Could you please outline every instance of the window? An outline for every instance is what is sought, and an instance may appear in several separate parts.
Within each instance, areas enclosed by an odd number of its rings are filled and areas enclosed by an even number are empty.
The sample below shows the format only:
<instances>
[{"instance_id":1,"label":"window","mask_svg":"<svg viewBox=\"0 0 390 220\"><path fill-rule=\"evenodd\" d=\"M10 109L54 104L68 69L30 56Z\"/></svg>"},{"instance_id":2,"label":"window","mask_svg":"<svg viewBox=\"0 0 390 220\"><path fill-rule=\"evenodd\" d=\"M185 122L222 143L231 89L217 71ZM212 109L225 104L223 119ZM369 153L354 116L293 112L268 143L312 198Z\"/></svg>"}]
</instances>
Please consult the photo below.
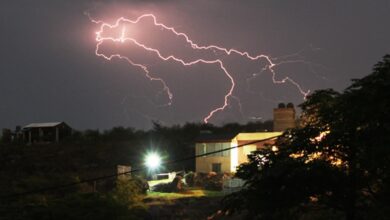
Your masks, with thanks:
<instances>
[{"instance_id":1,"label":"window","mask_svg":"<svg viewBox=\"0 0 390 220\"><path fill-rule=\"evenodd\" d=\"M222 152L218 152L211 155L212 156L226 157L230 156L230 150L222 151L221 150L225 149L230 147L229 143L211 143L207 145L207 151L208 153L216 151L220 151Z\"/></svg>"},{"instance_id":2,"label":"window","mask_svg":"<svg viewBox=\"0 0 390 220\"><path fill-rule=\"evenodd\" d=\"M206 144L202 143L203 144L196 144L196 155L201 155L206 153Z\"/></svg>"},{"instance_id":3,"label":"window","mask_svg":"<svg viewBox=\"0 0 390 220\"><path fill-rule=\"evenodd\" d=\"M220 173L221 171L221 163L213 163L212 166L212 172Z\"/></svg>"},{"instance_id":4,"label":"window","mask_svg":"<svg viewBox=\"0 0 390 220\"><path fill-rule=\"evenodd\" d=\"M220 143L215 143L213 149L211 150L210 148L210 152L217 151L221 151L222 149L222 144ZM214 156L218 156L218 157L222 156L222 152L218 152L211 155Z\"/></svg>"},{"instance_id":5,"label":"window","mask_svg":"<svg viewBox=\"0 0 390 220\"><path fill-rule=\"evenodd\" d=\"M202 143L196 145L196 155L200 155L217 151L221 151L221 152L214 153L210 155L206 155L208 156L229 157L230 155L230 150L222 151L223 149L230 148L230 143Z\"/></svg>"},{"instance_id":6,"label":"window","mask_svg":"<svg viewBox=\"0 0 390 220\"><path fill-rule=\"evenodd\" d=\"M231 156L230 155L231 150L226 150L220 153L222 153L222 156L227 157ZM221 146L222 144L222 149L226 149L231 147L230 144L231 143L222 143Z\"/></svg>"},{"instance_id":7,"label":"window","mask_svg":"<svg viewBox=\"0 0 390 220\"><path fill-rule=\"evenodd\" d=\"M215 146L216 148L215 143L208 143L207 146L207 153L210 153L215 151ZM218 156L216 154L212 154L211 156Z\"/></svg>"}]
</instances>

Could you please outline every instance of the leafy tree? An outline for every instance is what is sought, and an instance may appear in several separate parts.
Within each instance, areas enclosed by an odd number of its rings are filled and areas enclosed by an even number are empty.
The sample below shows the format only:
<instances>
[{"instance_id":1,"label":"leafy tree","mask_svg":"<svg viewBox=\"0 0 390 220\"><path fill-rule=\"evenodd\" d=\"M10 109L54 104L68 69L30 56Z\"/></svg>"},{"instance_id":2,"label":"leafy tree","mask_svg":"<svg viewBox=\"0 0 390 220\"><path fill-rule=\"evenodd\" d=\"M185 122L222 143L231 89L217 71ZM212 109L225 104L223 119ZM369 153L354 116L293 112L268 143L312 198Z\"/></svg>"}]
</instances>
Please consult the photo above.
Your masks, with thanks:
<instances>
[{"instance_id":1,"label":"leafy tree","mask_svg":"<svg viewBox=\"0 0 390 220\"><path fill-rule=\"evenodd\" d=\"M130 140L134 138L134 129L130 128L119 127L115 127L105 133L105 136L106 134L108 140L115 141L121 141Z\"/></svg>"},{"instance_id":2,"label":"leafy tree","mask_svg":"<svg viewBox=\"0 0 390 220\"><path fill-rule=\"evenodd\" d=\"M249 163L240 166L237 172L237 176L247 181L245 189L224 199L225 208L231 212L246 208L252 219L282 219L294 217L299 218L308 212L308 208L313 207L326 210L330 218L340 217L343 212L346 219L365 219L369 218L384 219L389 216L390 202L389 198L390 150L390 116L386 113L390 112L390 56L386 55L374 68L373 73L359 80L354 80L351 86L341 93L331 90L322 90L314 92L300 107L302 108L302 118L300 127L286 132L277 141L278 151L273 151L269 148L256 152L249 156Z\"/></svg>"}]
</instances>

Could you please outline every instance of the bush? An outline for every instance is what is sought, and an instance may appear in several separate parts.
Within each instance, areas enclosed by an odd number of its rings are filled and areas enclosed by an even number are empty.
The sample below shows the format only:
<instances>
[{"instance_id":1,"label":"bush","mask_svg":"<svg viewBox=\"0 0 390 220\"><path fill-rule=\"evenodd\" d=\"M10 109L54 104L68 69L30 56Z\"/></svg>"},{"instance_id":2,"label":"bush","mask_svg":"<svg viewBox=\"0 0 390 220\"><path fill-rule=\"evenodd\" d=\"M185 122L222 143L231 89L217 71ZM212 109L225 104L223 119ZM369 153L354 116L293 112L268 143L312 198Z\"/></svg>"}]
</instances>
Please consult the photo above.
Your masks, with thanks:
<instances>
[{"instance_id":1,"label":"bush","mask_svg":"<svg viewBox=\"0 0 390 220\"><path fill-rule=\"evenodd\" d=\"M184 191L183 185L182 178L181 176L176 176L173 180L172 182L168 183L162 183L158 184L153 187L153 191L160 192L166 192L170 193L171 192L175 192Z\"/></svg>"},{"instance_id":2,"label":"bush","mask_svg":"<svg viewBox=\"0 0 390 220\"><path fill-rule=\"evenodd\" d=\"M223 174L217 174L211 171L207 177L204 187L207 190L215 190L219 191L223 189Z\"/></svg>"},{"instance_id":3,"label":"bush","mask_svg":"<svg viewBox=\"0 0 390 220\"><path fill-rule=\"evenodd\" d=\"M122 178L118 179L116 183L116 187L112 194L113 198L123 204L132 205L133 205L141 200L141 196L145 194L148 188L147 184L147 182L145 186L145 181L142 179L138 177L134 176L135 177L130 177Z\"/></svg>"},{"instance_id":4,"label":"bush","mask_svg":"<svg viewBox=\"0 0 390 220\"><path fill-rule=\"evenodd\" d=\"M149 190L149 185L147 181L147 180L144 179L140 177L136 176L132 176L131 181L134 181L134 184L138 187L139 191L139 193L146 195L148 188Z\"/></svg>"},{"instance_id":5,"label":"bush","mask_svg":"<svg viewBox=\"0 0 390 220\"><path fill-rule=\"evenodd\" d=\"M156 185L154 185L152 190L156 192L174 192L175 190L173 188L171 183L161 183Z\"/></svg>"},{"instance_id":6,"label":"bush","mask_svg":"<svg viewBox=\"0 0 390 220\"><path fill-rule=\"evenodd\" d=\"M223 181L226 176L226 174L218 173L218 174L214 172L209 172L211 173L196 173L196 175L194 177L194 185L200 187L202 187L207 190L217 190L219 191L223 189Z\"/></svg>"}]
</instances>

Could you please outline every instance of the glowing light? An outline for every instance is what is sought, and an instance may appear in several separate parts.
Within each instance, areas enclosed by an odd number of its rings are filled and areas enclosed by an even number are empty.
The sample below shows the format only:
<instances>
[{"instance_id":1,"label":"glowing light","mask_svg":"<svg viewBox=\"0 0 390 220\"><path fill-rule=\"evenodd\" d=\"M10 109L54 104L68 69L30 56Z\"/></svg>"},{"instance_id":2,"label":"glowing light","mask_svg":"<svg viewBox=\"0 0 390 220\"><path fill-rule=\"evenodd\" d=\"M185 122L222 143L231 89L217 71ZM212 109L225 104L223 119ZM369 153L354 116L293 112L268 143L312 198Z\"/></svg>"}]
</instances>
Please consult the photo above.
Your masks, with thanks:
<instances>
[{"instance_id":1,"label":"glowing light","mask_svg":"<svg viewBox=\"0 0 390 220\"><path fill-rule=\"evenodd\" d=\"M231 143L231 147L235 147L231 149L230 154L231 158L229 159L231 160L230 165L231 166L230 168L231 172L236 172L237 168L239 164L238 152L238 148L236 147L238 144L237 140L235 138Z\"/></svg>"},{"instance_id":2,"label":"glowing light","mask_svg":"<svg viewBox=\"0 0 390 220\"><path fill-rule=\"evenodd\" d=\"M150 169L150 170L154 170L158 169L161 165L161 158L157 153L153 152L150 152L152 153L148 153L145 157L145 160L144 165Z\"/></svg>"},{"instance_id":3,"label":"glowing light","mask_svg":"<svg viewBox=\"0 0 390 220\"><path fill-rule=\"evenodd\" d=\"M133 20L122 17L118 19L112 24L107 23L102 21L93 19L88 12L86 14L92 22L100 25L99 29L96 33L96 40L97 42L95 52L96 55L107 60L112 60L113 58L117 58L125 60L132 65L140 68L148 79L152 81L157 81L161 83L163 87L163 91L167 94L169 101L166 105L172 105L173 95L165 80L152 76L146 65L142 64L136 63L128 57L120 54L104 55L106 54L100 52L100 46L107 41L123 43L131 43L145 50L153 53L160 59L164 61L172 61L177 62L185 66L190 66L202 63L218 66L231 83L230 87L224 96L223 102L220 106L213 109L202 119L207 124L213 116L218 112L225 110L229 103L230 99L236 99L240 105L240 103L237 97L233 96L233 93L236 85L231 73L229 72L221 59L197 59L190 61L186 61L173 55L162 55L158 49L150 47L142 43L131 37L126 35L126 29L124 25L119 36L103 36L104 30L117 28L121 25L126 23L135 24L145 18L151 18L154 25L164 30L170 31L173 34L184 39L186 43L190 45L193 50L217 50L226 54L226 55L237 54L250 60L260 62L261 60L265 60L267 64L262 69L262 71L267 70L272 74L272 83L279 84L289 83L295 86L303 97L305 99L310 91L304 91L300 85L292 79L287 77L277 81L276 76L275 68L278 64L273 62L270 56L262 54L256 55L252 55L248 52L231 48L231 49L226 48L215 45L209 45L203 46L196 44L186 33L179 32L175 29L157 21L157 18L152 14L144 14Z\"/></svg>"},{"instance_id":4,"label":"glowing light","mask_svg":"<svg viewBox=\"0 0 390 220\"><path fill-rule=\"evenodd\" d=\"M312 139L310 139L314 144L315 140L317 142L319 142L323 140L330 132L329 129L328 131L324 131L322 132L316 137Z\"/></svg>"}]
</instances>

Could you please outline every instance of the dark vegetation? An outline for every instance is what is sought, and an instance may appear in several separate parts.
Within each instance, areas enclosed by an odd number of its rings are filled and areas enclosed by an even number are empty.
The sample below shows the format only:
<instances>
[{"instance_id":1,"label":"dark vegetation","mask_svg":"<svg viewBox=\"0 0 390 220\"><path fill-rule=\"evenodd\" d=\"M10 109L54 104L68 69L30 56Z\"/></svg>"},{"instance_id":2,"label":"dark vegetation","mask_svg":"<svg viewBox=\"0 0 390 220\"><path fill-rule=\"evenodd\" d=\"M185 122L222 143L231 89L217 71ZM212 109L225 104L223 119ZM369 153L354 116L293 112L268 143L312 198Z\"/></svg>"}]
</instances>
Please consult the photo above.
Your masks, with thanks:
<instances>
[{"instance_id":1,"label":"dark vegetation","mask_svg":"<svg viewBox=\"0 0 390 220\"><path fill-rule=\"evenodd\" d=\"M157 150L165 156L165 160L170 161L186 157L194 156L194 142L201 130L208 130L216 134L233 133L241 131L253 131L271 129L272 122L243 124L229 124L221 127L201 124L186 124L182 126L166 127L154 122L154 128L146 132L130 128L116 127L110 130L102 132L98 130L77 131L68 139L58 144L41 144L27 145L14 142L10 139L2 138L0 145L0 219L105 219L108 214L111 220L135 214L145 215L145 211L138 200L133 201L134 194L142 196L144 188L141 183L133 184L138 181L135 175L145 177L146 173L138 172L132 175L134 181L128 184L129 197L119 198L115 192L119 189L115 178L110 178L99 181L94 181L67 187L20 196L7 196L28 191L56 186L96 177L116 174L116 165L130 165L133 169L142 166L144 154L150 150ZM195 160L189 160L177 164L173 163L166 167L162 172L173 170L194 170ZM136 208L128 210L129 204ZM86 206L95 207L89 210ZM134 202L128 204L129 199Z\"/></svg>"},{"instance_id":2,"label":"dark vegetation","mask_svg":"<svg viewBox=\"0 0 390 220\"><path fill-rule=\"evenodd\" d=\"M203 189L210 190L219 191L223 189L223 180L228 177L228 174L226 174L210 172L211 173L195 173L193 181L195 186L205 188Z\"/></svg>"},{"instance_id":3,"label":"dark vegetation","mask_svg":"<svg viewBox=\"0 0 390 220\"><path fill-rule=\"evenodd\" d=\"M386 55L384 59L375 66L373 73L359 80L353 80L352 85L340 93L330 89L313 92L301 106L303 112L301 127L285 132L278 142L279 151L265 149L254 153L249 157L250 162L239 167L237 176L247 181L247 188L224 199L225 209L231 212L248 211L249 219L390 219L390 213L390 74L390 55Z\"/></svg>"},{"instance_id":4,"label":"dark vegetation","mask_svg":"<svg viewBox=\"0 0 390 220\"><path fill-rule=\"evenodd\" d=\"M166 183L161 183L154 186L151 190L158 192L184 192L193 187L200 188L207 190L214 191L219 191L223 190L223 180L231 176L231 174L216 173L212 172L208 173L200 173L188 172L184 177L185 182L182 176L177 176L172 182Z\"/></svg>"},{"instance_id":5,"label":"dark vegetation","mask_svg":"<svg viewBox=\"0 0 390 220\"><path fill-rule=\"evenodd\" d=\"M148 215L144 206L142 206L141 199L144 193L142 189L138 184L136 180L130 179L117 180L115 189L107 193L97 192L87 192L81 193L77 191L69 191L61 196L53 196L48 193L31 195L16 199L14 198L3 198L0 208L0 213L1 219L65 219L140 219L147 219Z\"/></svg>"},{"instance_id":6,"label":"dark vegetation","mask_svg":"<svg viewBox=\"0 0 390 220\"><path fill-rule=\"evenodd\" d=\"M181 176L176 176L171 182L167 183L161 183L154 186L152 190L156 192L165 192L169 193L174 192L182 192L186 191L183 181Z\"/></svg>"}]
</instances>

